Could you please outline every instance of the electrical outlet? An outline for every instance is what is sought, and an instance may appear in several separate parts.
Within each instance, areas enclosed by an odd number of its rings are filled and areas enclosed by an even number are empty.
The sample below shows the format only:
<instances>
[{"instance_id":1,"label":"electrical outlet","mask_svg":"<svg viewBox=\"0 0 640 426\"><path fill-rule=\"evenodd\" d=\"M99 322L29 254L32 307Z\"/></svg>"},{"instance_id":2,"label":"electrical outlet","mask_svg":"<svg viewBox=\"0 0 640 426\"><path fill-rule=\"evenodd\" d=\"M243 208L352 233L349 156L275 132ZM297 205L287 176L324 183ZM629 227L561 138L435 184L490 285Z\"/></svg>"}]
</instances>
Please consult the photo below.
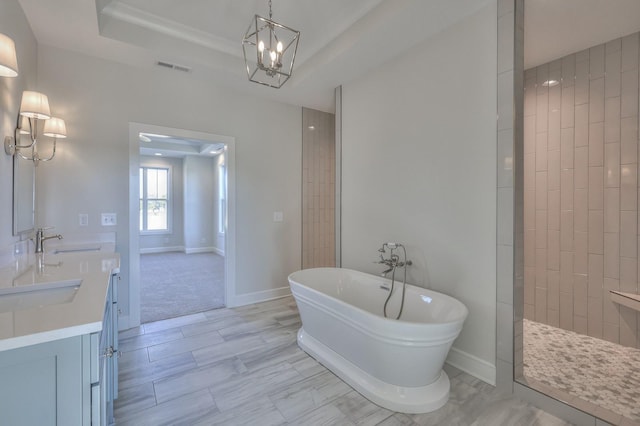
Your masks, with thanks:
<instances>
[{"instance_id":1,"label":"electrical outlet","mask_svg":"<svg viewBox=\"0 0 640 426\"><path fill-rule=\"evenodd\" d=\"M79 226L83 227L88 226L88 214L84 213L80 213L79 216Z\"/></svg>"},{"instance_id":2,"label":"electrical outlet","mask_svg":"<svg viewBox=\"0 0 640 426\"><path fill-rule=\"evenodd\" d=\"M283 222L283 212L274 212L273 215L273 221L276 222Z\"/></svg>"},{"instance_id":3,"label":"electrical outlet","mask_svg":"<svg viewBox=\"0 0 640 426\"><path fill-rule=\"evenodd\" d=\"M113 226L117 225L117 214L115 213L102 213L101 216L101 222L102 226Z\"/></svg>"}]
</instances>

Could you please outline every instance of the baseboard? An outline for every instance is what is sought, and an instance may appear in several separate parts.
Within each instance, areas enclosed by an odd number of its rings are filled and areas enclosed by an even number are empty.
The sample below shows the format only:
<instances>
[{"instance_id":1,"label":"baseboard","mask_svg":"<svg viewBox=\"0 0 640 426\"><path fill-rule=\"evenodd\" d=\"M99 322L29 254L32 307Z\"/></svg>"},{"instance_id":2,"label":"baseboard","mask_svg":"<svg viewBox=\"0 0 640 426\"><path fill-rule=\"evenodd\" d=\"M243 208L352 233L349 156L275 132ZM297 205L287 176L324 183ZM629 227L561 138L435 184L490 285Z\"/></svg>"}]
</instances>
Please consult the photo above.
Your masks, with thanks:
<instances>
[{"instance_id":1,"label":"baseboard","mask_svg":"<svg viewBox=\"0 0 640 426\"><path fill-rule=\"evenodd\" d=\"M232 296L228 295L226 303L227 307L237 307L266 301L289 296L291 293L290 286L280 288L255 292Z\"/></svg>"},{"instance_id":2,"label":"baseboard","mask_svg":"<svg viewBox=\"0 0 640 426\"><path fill-rule=\"evenodd\" d=\"M196 248L184 248L184 252L187 254L204 253L212 252L216 251L214 247L200 247Z\"/></svg>"},{"instance_id":3,"label":"baseboard","mask_svg":"<svg viewBox=\"0 0 640 426\"><path fill-rule=\"evenodd\" d=\"M452 366L457 368L493 386L496 386L496 366L475 356L453 347L452 347L447 357L446 362Z\"/></svg>"},{"instance_id":4,"label":"baseboard","mask_svg":"<svg viewBox=\"0 0 640 426\"><path fill-rule=\"evenodd\" d=\"M184 246L167 246L167 247L145 248L140 248L139 250L140 254L152 254L156 253L177 252L184 252L185 250Z\"/></svg>"},{"instance_id":5,"label":"baseboard","mask_svg":"<svg viewBox=\"0 0 640 426\"><path fill-rule=\"evenodd\" d=\"M223 257L224 257L225 254L224 250L221 249L216 247L213 247L213 252Z\"/></svg>"}]
</instances>

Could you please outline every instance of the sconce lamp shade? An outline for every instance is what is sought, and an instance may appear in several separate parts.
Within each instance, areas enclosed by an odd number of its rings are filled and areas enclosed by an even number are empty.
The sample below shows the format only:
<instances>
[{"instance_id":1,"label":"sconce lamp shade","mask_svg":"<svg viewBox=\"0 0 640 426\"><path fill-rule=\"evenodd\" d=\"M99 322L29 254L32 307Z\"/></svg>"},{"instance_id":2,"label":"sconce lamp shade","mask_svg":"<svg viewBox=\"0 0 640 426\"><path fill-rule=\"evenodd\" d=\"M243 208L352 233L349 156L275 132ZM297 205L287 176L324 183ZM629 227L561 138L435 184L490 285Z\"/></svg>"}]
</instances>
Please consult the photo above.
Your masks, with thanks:
<instances>
[{"instance_id":1,"label":"sconce lamp shade","mask_svg":"<svg viewBox=\"0 0 640 426\"><path fill-rule=\"evenodd\" d=\"M47 96L41 93L33 91L23 91L20 113L20 115L37 119L49 119L51 115Z\"/></svg>"},{"instance_id":2,"label":"sconce lamp shade","mask_svg":"<svg viewBox=\"0 0 640 426\"><path fill-rule=\"evenodd\" d=\"M0 76L5 77L16 77L18 74L18 69L15 45L14 41L10 37L0 33Z\"/></svg>"},{"instance_id":3,"label":"sconce lamp shade","mask_svg":"<svg viewBox=\"0 0 640 426\"><path fill-rule=\"evenodd\" d=\"M45 121L43 135L50 137L61 138L66 138L67 136L66 132L66 128L64 120L55 117L51 117L51 118Z\"/></svg>"},{"instance_id":4,"label":"sconce lamp shade","mask_svg":"<svg viewBox=\"0 0 640 426\"><path fill-rule=\"evenodd\" d=\"M26 135L31 133L31 126L29 120L29 118L24 116L20 116L20 121L19 132L20 134L24 134Z\"/></svg>"},{"instance_id":5,"label":"sconce lamp shade","mask_svg":"<svg viewBox=\"0 0 640 426\"><path fill-rule=\"evenodd\" d=\"M67 138L66 126L64 120L55 117L51 117L50 109L47 96L41 93L33 91L24 91L22 97L21 106L17 126L14 132L14 137L8 136L4 140L5 150L6 154L15 156L27 160L32 160L35 167L41 162L47 162L53 159L56 153L56 145L57 139ZM40 156L38 152L37 140L39 124L39 120L44 120L43 135L53 138L51 155L45 158ZM29 134L30 144L20 144L22 134ZM22 150L31 149L30 155Z\"/></svg>"}]
</instances>

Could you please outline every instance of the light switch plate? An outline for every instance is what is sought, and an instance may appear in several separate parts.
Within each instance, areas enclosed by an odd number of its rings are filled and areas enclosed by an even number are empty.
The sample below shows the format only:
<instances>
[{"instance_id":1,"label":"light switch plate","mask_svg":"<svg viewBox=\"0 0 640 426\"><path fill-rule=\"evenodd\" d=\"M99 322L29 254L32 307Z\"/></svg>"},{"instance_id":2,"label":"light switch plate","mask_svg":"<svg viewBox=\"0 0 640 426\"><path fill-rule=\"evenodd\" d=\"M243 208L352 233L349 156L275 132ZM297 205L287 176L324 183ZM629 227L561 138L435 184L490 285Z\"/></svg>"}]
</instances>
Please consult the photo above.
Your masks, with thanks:
<instances>
[{"instance_id":1,"label":"light switch plate","mask_svg":"<svg viewBox=\"0 0 640 426\"><path fill-rule=\"evenodd\" d=\"M80 213L79 216L79 226L86 227L84 226L88 226L88 214L84 213Z\"/></svg>"},{"instance_id":2,"label":"light switch plate","mask_svg":"<svg viewBox=\"0 0 640 426\"><path fill-rule=\"evenodd\" d=\"M101 222L102 226L113 226L117 225L117 214L115 213L102 213L101 216Z\"/></svg>"}]
</instances>

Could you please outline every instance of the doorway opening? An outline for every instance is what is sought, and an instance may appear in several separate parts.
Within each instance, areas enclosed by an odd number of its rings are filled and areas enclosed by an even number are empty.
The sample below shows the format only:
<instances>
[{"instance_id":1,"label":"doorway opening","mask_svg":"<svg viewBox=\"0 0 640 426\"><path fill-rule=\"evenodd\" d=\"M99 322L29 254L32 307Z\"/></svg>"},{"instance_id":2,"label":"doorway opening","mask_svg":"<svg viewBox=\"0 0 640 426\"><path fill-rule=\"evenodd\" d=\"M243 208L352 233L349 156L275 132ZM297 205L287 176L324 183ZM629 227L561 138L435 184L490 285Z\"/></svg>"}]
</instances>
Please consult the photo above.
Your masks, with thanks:
<instances>
[{"instance_id":1,"label":"doorway opening","mask_svg":"<svg viewBox=\"0 0 640 426\"><path fill-rule=\"evenodd\" d=\"M187 254L183 251L169 251L171 252L140 253L140 260L140 318L142 324L220 308L224 307L224 257L214 252L206 252Z\"/></svg>"},{"instance_id":2,"label":"doorway opening","mask_svg":"<svg viewBox=\"0 0 640 426\"><path fill-rule=\"evenodd\" d=\"M233 305L235 291L234 268L235 261L234 162L234 137L135 123L130 123L130 287L129 291L130 303L129 328L145 323Z\"/></svg>"}]
</instances>

